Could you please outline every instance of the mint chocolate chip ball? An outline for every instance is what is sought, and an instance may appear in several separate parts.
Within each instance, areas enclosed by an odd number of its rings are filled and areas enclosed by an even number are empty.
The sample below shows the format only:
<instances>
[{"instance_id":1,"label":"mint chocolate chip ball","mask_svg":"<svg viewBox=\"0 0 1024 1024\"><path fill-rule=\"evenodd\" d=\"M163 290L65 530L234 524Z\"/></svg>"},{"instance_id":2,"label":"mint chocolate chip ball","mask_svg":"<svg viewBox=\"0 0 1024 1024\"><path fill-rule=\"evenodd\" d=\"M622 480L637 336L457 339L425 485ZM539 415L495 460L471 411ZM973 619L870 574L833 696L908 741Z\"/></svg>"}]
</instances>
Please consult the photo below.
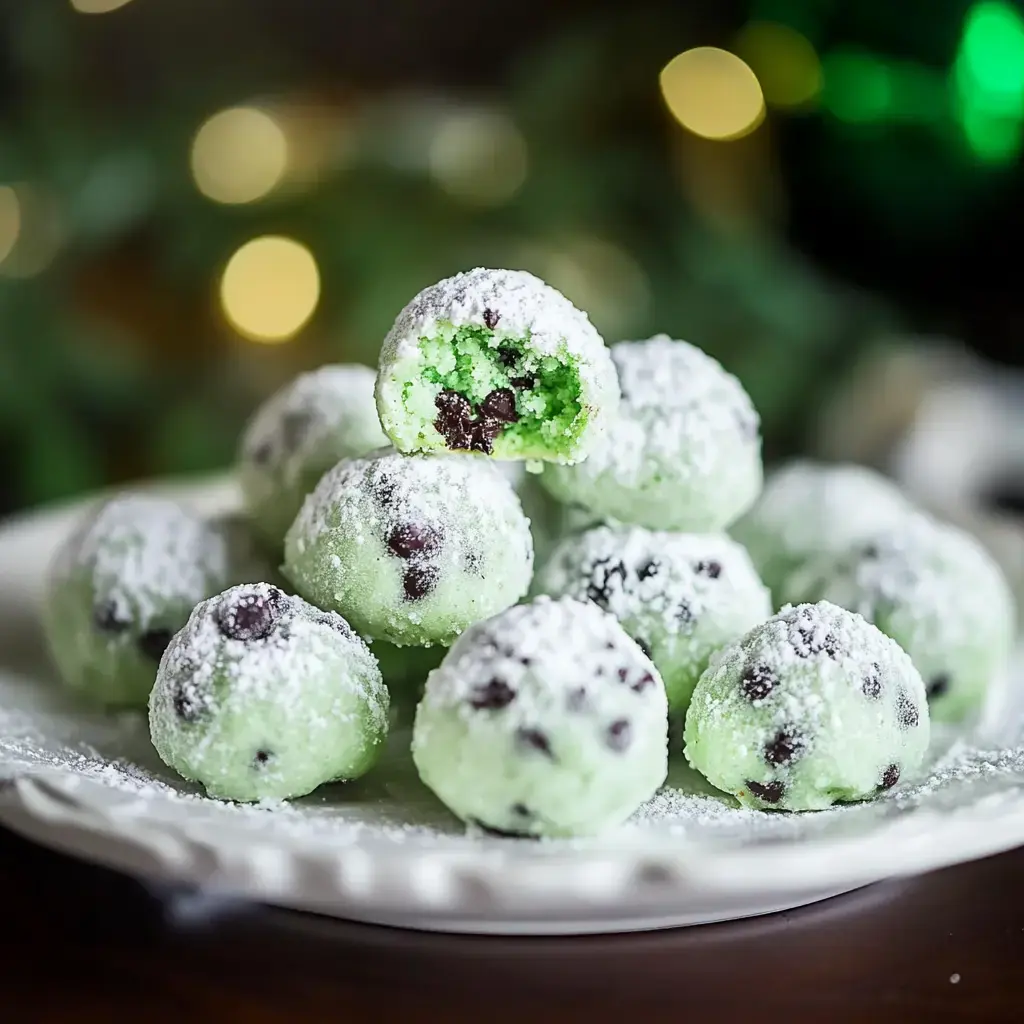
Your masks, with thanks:
<instances>
[{"instance_id":1,"label":"mint chocolate chip ball","mask_svg":"<svg viewBox=\"0 0 1024 1024\"><path fill-rule=\"evenodd\" d=\"M581 464L570 466L546 466L541 480L559 501L578 504L602 519L662 529L708 532L724 529L751 506L763 486L759 419L743 386L715 360L691 344L660 335L644 341L618 343L611 350L623 395L618 417Z\"/></svg>"},{"instance_id":2,"label":"mint chocolate chip ball","mask_svg":"<svg viewBox=\"0 0 1024 1024\"><path fill-rule=\"evenodd\" d=\"M539 592L591 602L614 615L629 635L648 653L664 680L670 711L682 717L694 688L713 653L771 615L770 597L742 547L722 534L685 534L649 531L639 527L601 526L562 541L540 573L534 587Z\"/></svg>"},{"instance_id":3,"label":"mint chocolate chip ball","mask_svg":"<svg viewBox=\"0 0 1024 1024\"><path fill-rule=\"evenodd\" d=\"M542 597L467 629L430 677L415 718L412 755L423 782L461 819L504 833L534 836L590 835L622 823L661 786L667 772L667 707L663 684L654 665L611 616L589 603Z\"/></svg>"},{"instance_id":4,"label":"mint chocolate chip ball","mask_svg":"<svg viewBox=\"0 0 1024 1024\"><path fill-rule=\"evenodd\" d=\"M585 314L541 280L523 271L475 269L427 287L402 311L382 346L376 392L381 424L397 450L402 452L473 451L506 460L522 459L571 463L586 457L618 406L619 390L607 348Z\"/></svg>"},{"instance_id":5,"label":"mint chocolate chip ball","mask_svg":"<svg viewBox=\"0 0 1024 1024\"><path fill-rule=\"evenodd\" d=\"M529 523L509 482L491 462L469 456L434 457L401 455L387 449L367 457L342 461L322 479L286 536L284 572L300 594L318 606L340 612L366 638L404 645L450 644L468 625L503 610L525 594L532 576L533 554Z\"/></svg>"},{"instance_id":6,"label":"mint chocolate chip ball","mask_svg":"<svg viewBox=\"0 0 1024 1024\"><path fill-rule=\"evenodd\" d=\"M368 771L381 751L387 732L389 698L376 663L365 644L339 615L322 611L269 585L238 586L199 605L166 650L149 704L150 732L159 756L186 779L201 783L210 796L237 801L255 801L303 796L324 782L353 779Z\"/></svg>"},{"instance_id":7,"label":"mint chocolate chip ball","mask_svg":"<svg viewBox=\"0 0 1024 1024\"><path fill-rule=\"evenodd\" d=\"M94 509L55 555L47 581L43 623L50 650L64 683L87 698L114 707L145 707L163 652L197 603L228 584L230 572L227 544L220 531L178 503L153 495L128 494L113 498Z\"/></svg>"},{"instance_id":8,"label":"mint chocolate chip ball","mask_svg":"<svg viewBox=\"0 0 1024 1024\"><path fill-rule=\"evenodd\" d=\"M865 467L851 464L825 464L799 459L770 474L758 503L729 530L747 549L764 582L772 591L777 607L802 599L798 592L790 588L790 577L810 560L841 553L871 534L898 522L912 511L910 503L890 480Z\"/></svg>"},{"instance_id":9,"label":"mint chocolate chip ball","mask_svg":"<svg viewBox=\"0 0 1024 1024\"><path fill-rule=\"evenodd\" d=\"M713 660L694 691L685 726L685 754L689 762L714 785L751 807L797 810L822 810L836 803L868 799L915 775L921 765L929 743L929 717L923 680L906 653L895 642L858 615L826 602L788 608L722 650Z\"/></svg>"},{"instance_id":10,"label":"mint chocolate chip ball","mask_svg":"<svg viewBox=\"0 0 1024 1024\"><path fill-rule=\"evenodd\" d=\"M248 511L265 544L279 553L284 535L307 497L323 474L343 458L362 455L387 443L378 420L373 394L375 375L369 368L355 364L328 365L298 377L260 406L244 432L239 457L239 477Z\"/></svg>"},{"instance_id":11,"label":"mint chocolate chip ball","mask_svg":"<svg viewBox=\"0 0 1024 1024\"><path fill-rule=\"evenodd\" d=\"M1010 587L996 563L975 538L955 527L942 524L922 514L908 515L897 525L866 538L841 556L820 559L795 576L794 589L805 591L809 599L825 599L858 612L893 639L908 653L925 681L932 718L938 721L958 721L979 714L991 686L1000 680L1006 670L1016 634L1016 612Z\"/></svg>"}]
</instances>

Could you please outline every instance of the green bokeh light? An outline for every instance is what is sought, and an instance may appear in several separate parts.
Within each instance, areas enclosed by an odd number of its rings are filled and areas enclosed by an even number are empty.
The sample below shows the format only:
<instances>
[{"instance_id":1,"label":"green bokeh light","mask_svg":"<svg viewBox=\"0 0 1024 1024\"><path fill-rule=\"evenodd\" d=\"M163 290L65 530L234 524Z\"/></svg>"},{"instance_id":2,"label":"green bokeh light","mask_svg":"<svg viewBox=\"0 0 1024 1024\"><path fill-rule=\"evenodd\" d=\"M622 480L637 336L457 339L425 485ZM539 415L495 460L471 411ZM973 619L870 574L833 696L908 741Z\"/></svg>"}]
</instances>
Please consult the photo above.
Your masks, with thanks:
<instances>
[{"instance_id":1,"label":"green bokeh light","mask_svg":"<svg viewBox=\"0 0 1024 1024\"><path fill-rule=\"evenodd\" d=\"M885 119L891 107L893 98L892 77L888 66L877 57L866 52L848 50L834 52L826 57L823 64L823 104L837 119L850 123L868 123Z\"/></svg>"},{"instance_id":2,"label":"green bokeh light","mask_svg":"<svg viewBox=\"0 0 1024 1024\"><path fill-rule=\"evenodd\" d=\"M994 0L985 0L974 5L967 14L960 46L952 73L952 86L956 99L957 113L965 139L974 156L981 161L996 164L1013 162L1020 153L1024 139L1024 19L1012 5Z\"/></svg>"}]
</instances>

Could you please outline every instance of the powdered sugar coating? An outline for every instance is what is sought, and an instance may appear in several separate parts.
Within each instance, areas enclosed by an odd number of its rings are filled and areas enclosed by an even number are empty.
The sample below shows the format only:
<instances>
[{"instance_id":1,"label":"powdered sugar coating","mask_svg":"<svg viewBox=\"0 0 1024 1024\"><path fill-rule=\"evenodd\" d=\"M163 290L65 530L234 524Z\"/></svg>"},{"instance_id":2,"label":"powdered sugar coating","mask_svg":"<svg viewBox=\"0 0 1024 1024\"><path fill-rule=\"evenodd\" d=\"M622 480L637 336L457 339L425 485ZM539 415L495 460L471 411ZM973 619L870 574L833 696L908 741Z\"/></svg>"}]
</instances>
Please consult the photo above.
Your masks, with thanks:
<instances>
[{"instance_id":1,"label":"powdered sugar coating","mask_svg":"<svg viewBox=\"0 0 1024 1024\"><path fill-rule=\"evenodd\" d=\"M750 507L761 489L762 473L759 417L738 379L726 372L718 362L693 345L660 334L645 341L623 342L612 346L611 353L621 385L622 399L619 415L582 464L570 467L546 466L542 479L554 496L565 502L576 502L605 518L654 528L709 532L724 528Z\"/></svg>"},{"instance_id":2,"label":"powdered sugar coating","mask_svg":"<svg viewBox=\"0 0 1024 1024\"><path fill-rule=\"evenodd\" d=\"M777 606L800 600L800 594L787 588L790 575L809 559L842 552L865 537L898 522L911 511L911 505L892 482L871 469L853 464L825 464L798 459L770 474L758 503L732 527L731 534L746 546L763 580L773 592Z\"/></svg>"},{"instance_id":3,"label":"powdered sugar coating","mask_svg":"<svg viewBox=\"0 0 1024 1024\"><path fill-rule=\"evenodd\" d=\"M714 784L750 806L816 811L838 802L864 799L913 777L921 765L929 742L929 721L923 681L907 655L896 643L858 615L824 601L787 608L717 654L695 689L685 725L685 753L688 761Z\"/></svg>"},{"instance_id":4,"label":"powdered sugar coating","mask_svg":"<svg viewBox=\"0 0 1024 1024\"><path fill-rule=\"evenodd\" d=\"M430 674L415 720L412 755L423 781L462 819L516 834L565 836L593 834L625 821L663 783L667 769L667 701L657 669L611 616L589 603L542 597L470 627L453 646L440 667Z\"/></svg>"},{"instance_id":5,"label":"powdered sugar coating","mask_svg":"<svg viewBox=\"0 0 1024 1024\"><path fill-rule=\"evenodd\" d=\"M573 364L579 376L581 414L587 421L574 446L565 456L570 462L584 458L617 412L619 389L607 347L585 313L575 307L565 296L526 271L477 268L443 280L424 289L402 310L382 344L376 389L377 407L384 430L399 451L409 452L445 448L445 442L432 426L426 430L437 437L426 447L421 436L421 424L411 421L405 402L407 381L419 374L422 367L421 340L465 326L485 327L494 332L491 343L498 350L504 337L522 339L535 357Z\"/></svg>"},{"instance_id":6,"label":"powdered sugar coating","mask_svg":"<svg viewBox=\"0 0 1024 1024\"><path fill-rule=\"evenodd\" d=\"M149 705L151 737L160 757L184 777L202 783L210 795L240 801L301 796L327 781L359 777L374 763L387 733L389 700L376 663L365 644L339 615L322 611L265 583L235 587L198 606L163 657Z\"/></svg>"},{"instance_id":7,"label":"powdered sugar coating","mask_svg":"<svg viewBox=\"0 0 1024 1024\"><path fill-rule=\"evenodd\" d=\"M379 422L373 395L375 371L357 364L326 365L312 372L301 374L270 398L256 412L243 434L239 456L239 478L249 512L265 541L278 548L304 500L323 474L343 458L362 455L387 443Z\"/></svg>"},{"instance_id":8,"label":"powdered sugar coating","mask_svg":"<svg viewBox=\"0 0 1024 1024\"><path fill-rule=\"evenodd\" d=\"M599 527L562 541L538 576L535 587L538 592L590 601L614 615L628 634L649 652L665 683L670 709L679 716L685 711L693 689L714 652L769 617L772 611L769 591L760 581L745 550L725 535L656 532L637 527Z\"/></svg>"},{"instance_id":9,"label":"powdered sugar coating","mask_svg":"<svg viewBox=\"0 0 1024 1024\"><path fill-rule=\"evenodd\" d=\"M385 449L366 458L343 460L319 482L285 539L285 573L301 594L317 605L341 612L365 637L412 645L448 644L471 623L499 612L524 596L532 577L533 553L529 523L508 480L487 461L469 456L404 456Z\"/></svg>"},{"instance_id":10,"label":"powdered sugar coating","mask_svg":"<svg viewBox=\"0 0 1024 1024\"><path fill-rule=\"evenodd\" d=\"M1016 612L1010 587L998 566L977 540L960 529L940 523L922 514L907 514L894 527L869 535L840 556L823 556L792 576L790 588L814 598L820 597L858 612L902 645L924 678L934 719L954 722L980 712L990 686L1005 673L1016 633Z\"/></svg>"},{"instance_id":11,"label":"powdered sugar coating","mask_svg":"<svg viewBox=\"0 0 1024 1024\"><path fill-rule=\"evenodd\" d=\"M229 580L229 555L224 536L204 520L171 500L144 494L124 494L97 506L56 554L48 577L44 623L51 652L66 683L89 697L113 706L145 706L161 654L173 634L182 626L196 603L223 588Z\"/></svg>"}]
</instances>

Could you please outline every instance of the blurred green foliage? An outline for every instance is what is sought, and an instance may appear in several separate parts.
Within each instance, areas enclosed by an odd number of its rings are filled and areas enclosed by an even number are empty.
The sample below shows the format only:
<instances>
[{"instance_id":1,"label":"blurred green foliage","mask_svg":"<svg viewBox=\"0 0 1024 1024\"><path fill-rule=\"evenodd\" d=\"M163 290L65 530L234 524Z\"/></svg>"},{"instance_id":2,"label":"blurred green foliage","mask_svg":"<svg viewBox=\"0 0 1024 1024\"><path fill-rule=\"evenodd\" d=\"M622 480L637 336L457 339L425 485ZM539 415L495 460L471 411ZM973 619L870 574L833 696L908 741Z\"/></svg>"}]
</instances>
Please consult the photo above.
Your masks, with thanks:
<instances>
[{"instance_id":1,"label":"blurred green foliage","mask_svg":"<svg viewBox=\"0 0 1024 1024\"><path fill-rule=\"evenodd\" d=\"M0 134L0 183L28 182L47 191L60 215L60 248L45 271L27 279L0 279L0 460L7 488L0 509L34 503L139 475L202 471L229 463L243 418L263 395L300 369L328 360L374 361L377 346L401 306L426 283L472 265L513 265L535 270L587 308L610 341L662 331L702 344L744 380L763 415L770 451L787 448L862 341L889 318L875 303L823 280L787 247L768 216L755 216L729 230L716 229L686 197L674 148L681 131L664 115L657 91L657 72L666 59L692 41L666 37L656 16L606 19L533 49L500 97L360 96L339 103L331 152L314 182L245 206L219 206L199 194L189 176L188 147L198 125L218 108L265 95L286 97L310 88L300 68L283 58L263 77L189 65L188 77L156 107L119 106L92 95L78 54L76 15L57 5L32 3L9 13L7 36L19 103L7 108ZM242 242L263 233L285 233L303 241L316 255L324 288L312 323L288 345L260 346L233 336L217 310L216 282L228 257ZM525 139L529 170L520 190L500 205L475 205L438 187L428 156L435 119L483 101L510 117Z\"/></svg>"}]
</instances>

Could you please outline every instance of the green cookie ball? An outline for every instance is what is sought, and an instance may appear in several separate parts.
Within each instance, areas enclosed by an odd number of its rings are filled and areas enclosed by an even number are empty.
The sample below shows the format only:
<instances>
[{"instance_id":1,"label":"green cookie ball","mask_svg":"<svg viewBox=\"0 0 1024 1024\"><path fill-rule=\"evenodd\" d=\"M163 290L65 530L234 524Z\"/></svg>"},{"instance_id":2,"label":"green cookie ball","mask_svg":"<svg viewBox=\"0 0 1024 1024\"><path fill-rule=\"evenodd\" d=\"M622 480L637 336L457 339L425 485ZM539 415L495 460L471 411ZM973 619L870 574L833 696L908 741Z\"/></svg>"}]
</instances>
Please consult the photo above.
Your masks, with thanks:
<instances>
[{"instance_id":1,"label":"green cookie ball","mask_svg":"<svg viewBox=\"0 0 1024 1024\"><path fill-rule=\"evenodd\" d=\"M576 503L605 519L662 529L708 532L723 529L750 507L763 485L759 420L745 389L720 364L695 346L660 335L646 341L618 343L611 348L623 395L618 417L584 461L574 466L545 466L542 480L554 496L565 503Z\"/></svg>"},{"instance_id":2,"label":"green cookie ball","mask_svg":"<svg viewBox=\"0 0 1024 1024\"><path fill-rule=\"evenodd\" d=\"M788 608L718 653L695 689L685 723L685 754L690 764L716 786L750 807L816 810L841 802L864 800L914 775L921 765L929 743L929 719L924 684L905 651L860 616L825 602Z\"/></svg>"},{"instance_id":3,"label":"green cookie ball","mask_svg":"<svg viewBox=\"0 0 1024 1024\"><path fill-rule=\"evenodd\" d=\"M387 733L389 699L376 663L368 649L340 616L323 612L266 584L236 587L199 605L165 653L149 705L151 737L160 757L185 778L202 784L210 796L237 801L290 798L307 794L324 782L353 779L367 772L380 753Z\"/></svg>"},{"instance_id":4,"label":"green cookie ball","mask_svg":"<svg viewBox=\"0 0 1024 1024\"><path fill-rule=\"evenodd\" d=\"M667 706L663 685L652 663L612 618L591 604L542 597L471 627L453 646L441 666L430 675L415 720L412 755L423 782L460 818L500 832L539 836L591 835L622 823L661 786L667 772Z\"/></svg>"},{"instance_id":5,"label":"green cookie ball","mask_svg":"<svg viewBox=\"0 0 1024 1024\"><path fill-rule=\"evenodd\" d=\"M284 572L300 594L315 604L342 613L365 638L403 645L449 645L468 625L501 611L524 596L531 580L533 557L529 524L511 486L489 460L468 456L431 457L405 456L386 450L367 457L342 461L321 480L286 537Z\"/></svg>"},{"instance_id":6,"label":"green cookie ball","mask_svg":"<svg viewBox=\"0 0 1024 1024\"><path fill-rule=\"evenodd\" d=\"M584 459L618 406L619 390L607 349L585 314L536 277L521 271L475 269L440 282L420 292L400 314L382 346L376 392L381 424L397 450L402 452L477 451L504 460L518 459L567 462Z\"/></svg>"}]
</instances>

